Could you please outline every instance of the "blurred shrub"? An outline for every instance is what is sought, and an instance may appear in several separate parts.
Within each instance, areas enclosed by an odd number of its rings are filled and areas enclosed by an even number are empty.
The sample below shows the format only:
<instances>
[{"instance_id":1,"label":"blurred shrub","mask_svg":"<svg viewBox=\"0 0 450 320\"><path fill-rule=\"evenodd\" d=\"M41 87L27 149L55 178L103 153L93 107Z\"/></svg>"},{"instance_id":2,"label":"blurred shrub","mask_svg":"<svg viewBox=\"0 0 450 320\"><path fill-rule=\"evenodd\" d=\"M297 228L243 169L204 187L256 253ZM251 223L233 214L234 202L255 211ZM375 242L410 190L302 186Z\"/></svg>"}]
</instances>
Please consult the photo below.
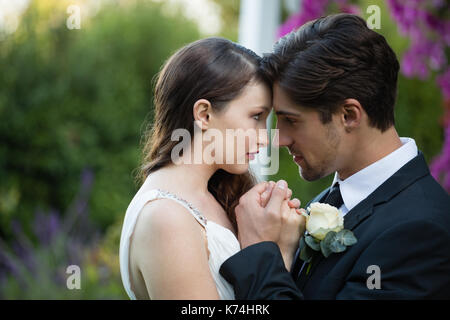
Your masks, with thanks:
<instances>
[{"instance_id":1,"label":"blurred shrub","mask_svg":"<svg viewBox=\"0 0 450 320\"><path fill-rule=\"evenodd\" d=\"M138 1L125 5L114 4L106 5L93 17L82 16L81 29L69 30L66 26L68 1L52 0L46 2L32 1L24 15L18 30L0 43L0 199L0 235L9 238L13 235L10 226L13 217L18 218L26 232L30 232L35 209L63 211L76 193L78 177L83 168L88 167L93 171L96 177L89 206L92 220L104 230L112 223L122 217L136 189L131 172L138 166L140 153L139 144L143 123L151 108L151 81L166 58L175 50L187 43L200 38L195 25L181 17L169 17L164 14L160 3Z\"/></svg>"},{"instance_id":2,"label":"blurred shrub","mask_svg":"<svg viewBox=\"0 0 450 320\"><path fill-rule=\"evenodd\" d=\"M8 243L0 239L0 299L116 299L127 298L120 279L118 260L118 230L117 226L102 239L100 234L90 220L88 204L94 179L93 173L89 170L83 170L79 192L62 219L56 211L45 212L38 210L32 223L33 234L38 240L33 242L24 231L18 221L14 220L12 224L15 239ZM67 285L71 272L67 273L67 267L76 264L80 269L80 288L69 290Z\"/></svg>"}]
</instances>

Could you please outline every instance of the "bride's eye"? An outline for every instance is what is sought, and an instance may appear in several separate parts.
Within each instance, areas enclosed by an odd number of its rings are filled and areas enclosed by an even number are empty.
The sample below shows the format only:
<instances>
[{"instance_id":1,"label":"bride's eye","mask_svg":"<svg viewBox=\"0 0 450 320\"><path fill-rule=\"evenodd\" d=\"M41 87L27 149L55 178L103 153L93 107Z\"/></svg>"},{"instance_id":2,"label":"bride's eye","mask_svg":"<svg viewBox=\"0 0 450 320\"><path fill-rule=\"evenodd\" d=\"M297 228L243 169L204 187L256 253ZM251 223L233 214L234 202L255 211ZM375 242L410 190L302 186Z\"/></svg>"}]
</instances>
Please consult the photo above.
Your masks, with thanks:
<instances>
[{"instance_id":1,"label":"bride's eye","mask_svg":"<svg viewBox=\"0 0 450 320\"><path fill-rule=\"evenodd\" d=\"M259 113L251 117L257 121L261 120L260 119L260 115L261 117L262 113L263 112Z\"/></svg>"}]
</instances>

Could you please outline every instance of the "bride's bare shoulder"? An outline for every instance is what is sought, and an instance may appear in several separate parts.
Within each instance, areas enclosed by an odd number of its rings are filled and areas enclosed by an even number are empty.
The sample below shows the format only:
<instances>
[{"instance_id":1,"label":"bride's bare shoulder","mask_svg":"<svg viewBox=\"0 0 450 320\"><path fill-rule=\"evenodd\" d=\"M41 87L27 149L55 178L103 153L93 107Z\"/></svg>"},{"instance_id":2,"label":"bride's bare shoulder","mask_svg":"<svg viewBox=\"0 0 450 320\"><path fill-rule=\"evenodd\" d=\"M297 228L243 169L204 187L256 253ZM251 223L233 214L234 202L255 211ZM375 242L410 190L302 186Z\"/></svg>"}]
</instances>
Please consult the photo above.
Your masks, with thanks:
<instances>
[{"instance_id":1,"label":"bride's bare shoulder","mask_svg":"<svg viewBox=\"0 0 450 320\"><path fill-rule=\"evenodd\" d=\"M147 203L140 212L130 244L130 261L132 269L133 284L146 283L145 287L149 296L156 297L177 296L179 290L184 294L180 288L180 278L187 289L197 286L201 279L207 278L207 292L217 295L213 280L209 274L208 258L205 231L188 210L181 204L170 199L159 199ZM145 296L144 286L142 286L141 296Z\"/></svg>"},{"instance_id":2,"label":"bride's bare shoulder","mask_svg":"<svg viewBox=\"0 0 450 320\"><path fill-rule=\"evenodd\" d=\"M189 211L182 205L170 199L158 199L147 203L140 213L134 230L133 239L144 244L150 241L172 241L178 239L186 239L186 236L194 236L194 239L202 236L198 229L203 227L198 223Z\"/></svg>"}]
</instances>

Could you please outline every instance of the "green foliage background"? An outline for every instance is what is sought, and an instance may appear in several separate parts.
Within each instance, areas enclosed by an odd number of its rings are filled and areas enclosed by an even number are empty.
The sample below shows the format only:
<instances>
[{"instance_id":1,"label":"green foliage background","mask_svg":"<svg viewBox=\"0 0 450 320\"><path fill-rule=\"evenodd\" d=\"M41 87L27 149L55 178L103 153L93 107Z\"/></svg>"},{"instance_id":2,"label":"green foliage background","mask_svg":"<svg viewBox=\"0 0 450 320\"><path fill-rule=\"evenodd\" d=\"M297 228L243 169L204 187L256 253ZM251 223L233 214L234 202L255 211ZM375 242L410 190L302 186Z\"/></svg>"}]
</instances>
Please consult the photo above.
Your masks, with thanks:
<instances>
[{"instance_id":1,"label":"green foliage background","mask_svg":"<svg viewBox=\"0 0 450 320\"><path fill-rule=\"evenodd\" d=\"M34 214L39 207L43 210L57 209L62 215L78 191L80 174L84 168L92 169L95 177L89 204L90 219L104 234L116 234L104 249L96 249L110 252L117 261L119 233L125 211L138 186L135 182L133 173L140 161L140 140L145 128L145 120L151 121L152 80L162 64L176 49L200 37L196 24L175 13L169 15L165 13L162 4L140 1L136 5L120 6L115 4L105 5L96 16L82 21L81 29L69 30L66 26L68 0L42 2L33 1L23 17L19 29L0 43L0 234L7 241L16 238L10 223L19 220L36 245L36 251L40 248L32 232ZM38 298L42 291L30 296L12 289L4 293L5 297L25 297ZM114 281L121 287L117 263L112 263L115 275ZM81 297L92 297L89 290L82 290ZM63 297L67 289L54 290Z\"/></svg>"},{"instance_id":2,"label":"green foliage background","mask_svg":"<svg viewBox=\"0 0 450 320\"><path fill-rule=\"evenodd\" d=\"M128 5L114 3L103 6L98 15L82 20L81 30L69 30L66 26L68 1L49 0L45 1L33 1L23 16L17 32L0 41L0 237L6 246L18 236L11 226L14 221L20 221L34 249L39 265L39 276L26 268L21 268L22 276L30 280L23 288L14 276L8 276L0 284L0 298L15 299L75 298L79 299L126 298L119 276L118 257L119 239L123 216L130 201L139 186L134 182L134 171L140 162L141 138L147 122L151 122L152 80L165 60L179 47L202 37L193 21L187 20L178 12L168 13L163 4L149 1L130 1ZM89 218L102 235L99 241L85 243L83 260L78 263L83 271L83 290L71 291L44 274L54 265L63 267L65 262L59 245L43 246L32 232L36 209L56 210L63 220L69 205L79 192L81 172L86 168L92 169L94 180L88 203ZM432 79L426 82L400 77L398 102L396 108L397 126L400 136L412 136L429 161L442 147L443 133L438 121L442 113L440 93ZM286 179L297 197L305 204L331 183L332 176L310 184L300 179L297 168L285 150L281 150L280 171L269 179ZM220 35L236 41L239 1L215 0L221 7L225 27ZM398 33L382 1L379 2L382 9L382 33L400 57L408 44ZM362 8L366 8L370 1L360 1ZM0 245L0 250L8 251L4 245Z\"/></svg>"},{"instance_id":3,"label":"green foliage background","mask_svg":"<svg viewBox=\"0 0 450 320\"><path fill-rule=\"evenodd\" d=\"M137 165L140 154L139 143L144 121L151 109L151 82L164 60L177 48L200 37L195 24L182 18L165 16L157 4L140 2L137 7L122 8L112 5L104 9L79 30L68 30L65 23L67 16L64 10L46 10L37 5L30 8L23 19L23 24L14 36L0 43L1 60L0 97L0 113L2 120L0 124L1 149L0 186L3 200L1 210L2 227L6 227L13 215L27 220L37 206L63 209L77 191L79 174L83 168L89 167L94 170L96 178L90 204L93 218L103 229L121 217L135 190L131 172Z\"/></svg>"}]
</instances>

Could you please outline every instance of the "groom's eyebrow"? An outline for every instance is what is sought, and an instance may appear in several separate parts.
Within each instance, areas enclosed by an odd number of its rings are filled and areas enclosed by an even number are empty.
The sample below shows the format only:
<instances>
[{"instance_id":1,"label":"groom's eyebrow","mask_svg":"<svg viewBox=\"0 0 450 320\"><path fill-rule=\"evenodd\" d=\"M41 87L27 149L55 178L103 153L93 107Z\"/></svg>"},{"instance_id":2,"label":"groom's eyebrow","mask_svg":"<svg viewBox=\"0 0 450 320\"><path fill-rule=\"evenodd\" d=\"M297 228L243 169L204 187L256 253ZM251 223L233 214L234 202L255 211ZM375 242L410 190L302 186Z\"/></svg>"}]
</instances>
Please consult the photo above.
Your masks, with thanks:
<instances>
[{"instance_id":1,"label":"groom's eyebrow","mask_svg":"<svg viewBox=\"0 0 450 320\"><path fill-rule=\"evenodd\" d=\"M296 117L300 116L299 114L287 111L283 111L282 110L274 112L277 114L275 115L288 116L296 116Z\"/></svg>"}]
</instances>

